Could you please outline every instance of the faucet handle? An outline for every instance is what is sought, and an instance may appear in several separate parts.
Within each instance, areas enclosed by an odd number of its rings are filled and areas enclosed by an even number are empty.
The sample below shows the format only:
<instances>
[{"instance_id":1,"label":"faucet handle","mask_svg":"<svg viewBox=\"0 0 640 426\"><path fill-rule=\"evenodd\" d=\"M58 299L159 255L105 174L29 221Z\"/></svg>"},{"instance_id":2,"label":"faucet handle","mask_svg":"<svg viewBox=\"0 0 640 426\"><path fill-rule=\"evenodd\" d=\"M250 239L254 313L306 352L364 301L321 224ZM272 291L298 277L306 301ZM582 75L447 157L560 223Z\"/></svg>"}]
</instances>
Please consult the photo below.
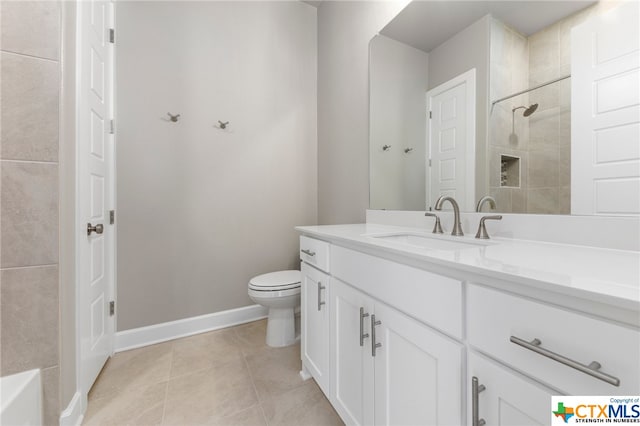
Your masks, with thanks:
<instances>
[{"instance_id":1,"label":"faucet handle","mask_svg":"<svg viewBox=\"0 0 640 426\"><path fill-rule=\"evenodd\" d=\"M429 212L425 212L425 216L431 217L435 217L435 222L434 227L432 233L437 234L443 234L443 230L441 224L440 219L436 214Z\"/></svg>"},{"instance_id":2,"label":"faucet handle","mask_svg":"<svg viewBox=\"0 0 640 426\"><path fill-rule=\"evenodd\" d=\"M490 239L490 238L486 229L485 222L487 220L500 220L502 219L502 215L491 215L487 216L483 216L480 220L478 230L475 236L476 239Z\"/></svg>"}]
</instances>

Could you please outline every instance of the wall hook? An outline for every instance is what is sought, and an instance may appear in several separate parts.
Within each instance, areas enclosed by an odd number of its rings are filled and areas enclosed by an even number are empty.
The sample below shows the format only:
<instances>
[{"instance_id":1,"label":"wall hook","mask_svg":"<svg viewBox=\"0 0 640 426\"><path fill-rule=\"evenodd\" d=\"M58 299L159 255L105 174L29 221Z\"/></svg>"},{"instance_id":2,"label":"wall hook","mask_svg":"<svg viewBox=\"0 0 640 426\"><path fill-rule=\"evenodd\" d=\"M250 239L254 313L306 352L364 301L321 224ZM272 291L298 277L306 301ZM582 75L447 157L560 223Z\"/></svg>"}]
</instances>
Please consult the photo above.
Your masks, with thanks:
<instances>
[{"instance_id":1,"label":"wall hook","mask_svg":"<svg viewBox=\"0 0 640 426\"><path fill-rule=\"evenodd\" d=\"M388 151L391 147L391 145L385 145L382 147L383 151Z\"/></svg>"},{"instance_id":2,"label":"wall hook","mask_svg":"<svg viewBox=\"0 0 640 426\"><path fill-rule=\"evenodd\" d=\"M217 126L221 129L226 129L226 128L229 123L229 121L223 122L219 120L218 119L219 126Z\"/></svg>"},{"instance_id":3,"label":"wall hook","mask_svg":"<svg viewBox=\"0 0 640 426\"><path fill-rule=\"evenodd\" d=\"M168 112L167 114L170 118L170 121L173 122L177 122L180 116L180 114L174 115Z\"/></svg>"},{"instance_id":4,"label":"wall hook","mask_svg":"<svg viewBox=\"0 0 640 426\"><path fill-rule=\"evenodd\" d=\"M405 148L404 151L405 153L409 153L409 152L413 151L414 148Z\"/></svg>"}]
</instances>

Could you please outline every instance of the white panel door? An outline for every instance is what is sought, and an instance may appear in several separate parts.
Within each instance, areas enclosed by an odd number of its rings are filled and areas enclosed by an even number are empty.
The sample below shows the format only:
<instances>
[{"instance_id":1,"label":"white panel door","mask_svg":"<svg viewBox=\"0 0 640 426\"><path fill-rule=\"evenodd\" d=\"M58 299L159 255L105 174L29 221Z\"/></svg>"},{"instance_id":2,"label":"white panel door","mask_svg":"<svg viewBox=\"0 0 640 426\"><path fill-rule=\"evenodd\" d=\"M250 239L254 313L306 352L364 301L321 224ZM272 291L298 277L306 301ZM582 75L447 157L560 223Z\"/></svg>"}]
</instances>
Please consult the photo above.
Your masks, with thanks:
<instances>
[{"instance_id":1,"label":"white panel door","mask_svg":"<svg viewBox=\"0 0 640 426\"><path fill-rule=\"evenodd\" d=\"M301 288L301 356L303 365L313 377L325 394L329 394L329 357L330 351L329 346L329 327L330 323L329 310L330 284L330 276L303 262L301 266L302 279Z\"/></svg>"},{"instance_id":2,"label":"white panel door","mask_svg":"<svg viewBox=\"0 0 640 426\"><path fill-rule=\"evenodd\" d=\"M477 377L479 385L483 385L485 389L478 393L478 418L485 420L487 425L520 426L549 425L551 415L551 396L560 394L519 375L480 356L471 351L469 355L467 384L468 394L468 425L472 425L472 399L472 378Z\"/></svg>"},{"instance_id":3,"label":"white panel door","mask_svg":"<svg viewBox=\"0 0 640 426\"><path fill-rule=\"evenodd\" d=\"M374 306L375 320L381 323L375 327L375 342L381 345L376 351L374 364L375 392L375 425L437 425L462 425L462 347L458 344L424 325L385 305L379 303Z\"/></svg>"},{"instance_id":4,"label":"white panel door","mask_svg":"<svg viewBox=\"0 0 640 426\"><path fill-rule=\"evenodd\" d=\"M455 198L463 211L471 210L474 204L475 192L474 184L475 178L475 70L471 70L427 92L427 104L429 113L428 146L430 170L430 176L427 197L427 209L432 209L438 197L442 195L447 195Z\"/></svg>"},{"instance_id":5,"label":"white panel door","mask_svg":"<svg viewBox=\"0 0 640 426\"><path fill-rule=\"evenodd\" d=\"M332 370L330 399L334 407L346 424L353 425L373 425L373 398L374 392L373 359L371 355L370 316L373 305L371 299L352 287L334 278L332 283L331 302L331 362Z\"/></svg>"},{"instance_id":6,"label":"white panel door","mask_svg":"<svg viewBox=\"0 0 640 426\"><path fill-rule=\"evenodd\" d=\"M77 140L78 172L78 224L77 255L78 315L79 378L82 391L88 392L112 351L114 322L109 311L109 304L113 296L114 264L114 229L109 223L109 211L113 205L113 176L114 146L109 124L112 113L112 49L108 34L112 23L112 3L105 1L77 2L79 23L77 59L78 63L78 129ZM98 229L89 235L88 225L102 227L102 232Z\"/></svg>"},{"instance_id":7,"label":"white panel door","mask_svg":"<svg viewBox=\"0 0 640 426\"><path fill-rule=\"evenodd\" d=\"M571 35L572 85L571 198L571 213L590 215L640 215L640 36L639 29L640 3L631 0L601 16L597 16L574 28Z\"/></svg>"}]
</instances>

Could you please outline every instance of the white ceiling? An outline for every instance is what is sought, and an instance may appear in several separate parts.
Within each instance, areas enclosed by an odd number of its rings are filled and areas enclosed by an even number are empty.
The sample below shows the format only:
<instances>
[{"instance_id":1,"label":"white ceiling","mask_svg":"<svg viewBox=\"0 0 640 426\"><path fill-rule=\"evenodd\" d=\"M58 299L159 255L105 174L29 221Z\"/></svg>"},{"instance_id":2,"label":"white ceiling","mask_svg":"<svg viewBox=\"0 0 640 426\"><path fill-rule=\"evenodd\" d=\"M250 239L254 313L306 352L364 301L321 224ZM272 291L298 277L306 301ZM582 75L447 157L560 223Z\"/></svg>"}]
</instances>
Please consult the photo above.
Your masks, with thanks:
<instances>
[{"instance_id":1,"label":"white ceiling","mask_svg":"<svg viewBox=\"0 0 640 426\"><path fill-rule=\"evenodd\" d=\"M427 52L438 46L458 32L489 13L526 36L533 34L555 22L597 2L597 0L561 0L547 1L533 0L491 1L467 0L463 1L451 0L436 0L422 1L416 0L411 3L396 16L380 33L386 36Z\"/></svg>"}]
</instances>

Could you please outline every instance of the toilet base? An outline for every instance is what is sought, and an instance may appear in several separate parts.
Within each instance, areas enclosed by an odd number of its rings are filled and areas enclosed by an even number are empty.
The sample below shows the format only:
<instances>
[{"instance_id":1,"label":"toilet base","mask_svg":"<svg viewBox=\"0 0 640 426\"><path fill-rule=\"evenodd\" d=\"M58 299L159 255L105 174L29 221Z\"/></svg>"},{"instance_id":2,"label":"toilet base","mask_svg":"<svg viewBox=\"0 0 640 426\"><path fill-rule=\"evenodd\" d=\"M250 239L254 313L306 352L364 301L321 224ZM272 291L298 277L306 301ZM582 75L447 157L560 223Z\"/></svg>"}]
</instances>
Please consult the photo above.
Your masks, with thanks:
<instances>
[{"instance_id":1,"label":"toilet base","mask_svg":"<svg viewBox=\"0 0 640 426\"><path fill-rule=\"evenodd\" d=\"M282 347L289 346L296 343L294 315L294 308L270 308L268 314L266 338L266 344L271 347Z\"/></svg>"}]
</instances>

